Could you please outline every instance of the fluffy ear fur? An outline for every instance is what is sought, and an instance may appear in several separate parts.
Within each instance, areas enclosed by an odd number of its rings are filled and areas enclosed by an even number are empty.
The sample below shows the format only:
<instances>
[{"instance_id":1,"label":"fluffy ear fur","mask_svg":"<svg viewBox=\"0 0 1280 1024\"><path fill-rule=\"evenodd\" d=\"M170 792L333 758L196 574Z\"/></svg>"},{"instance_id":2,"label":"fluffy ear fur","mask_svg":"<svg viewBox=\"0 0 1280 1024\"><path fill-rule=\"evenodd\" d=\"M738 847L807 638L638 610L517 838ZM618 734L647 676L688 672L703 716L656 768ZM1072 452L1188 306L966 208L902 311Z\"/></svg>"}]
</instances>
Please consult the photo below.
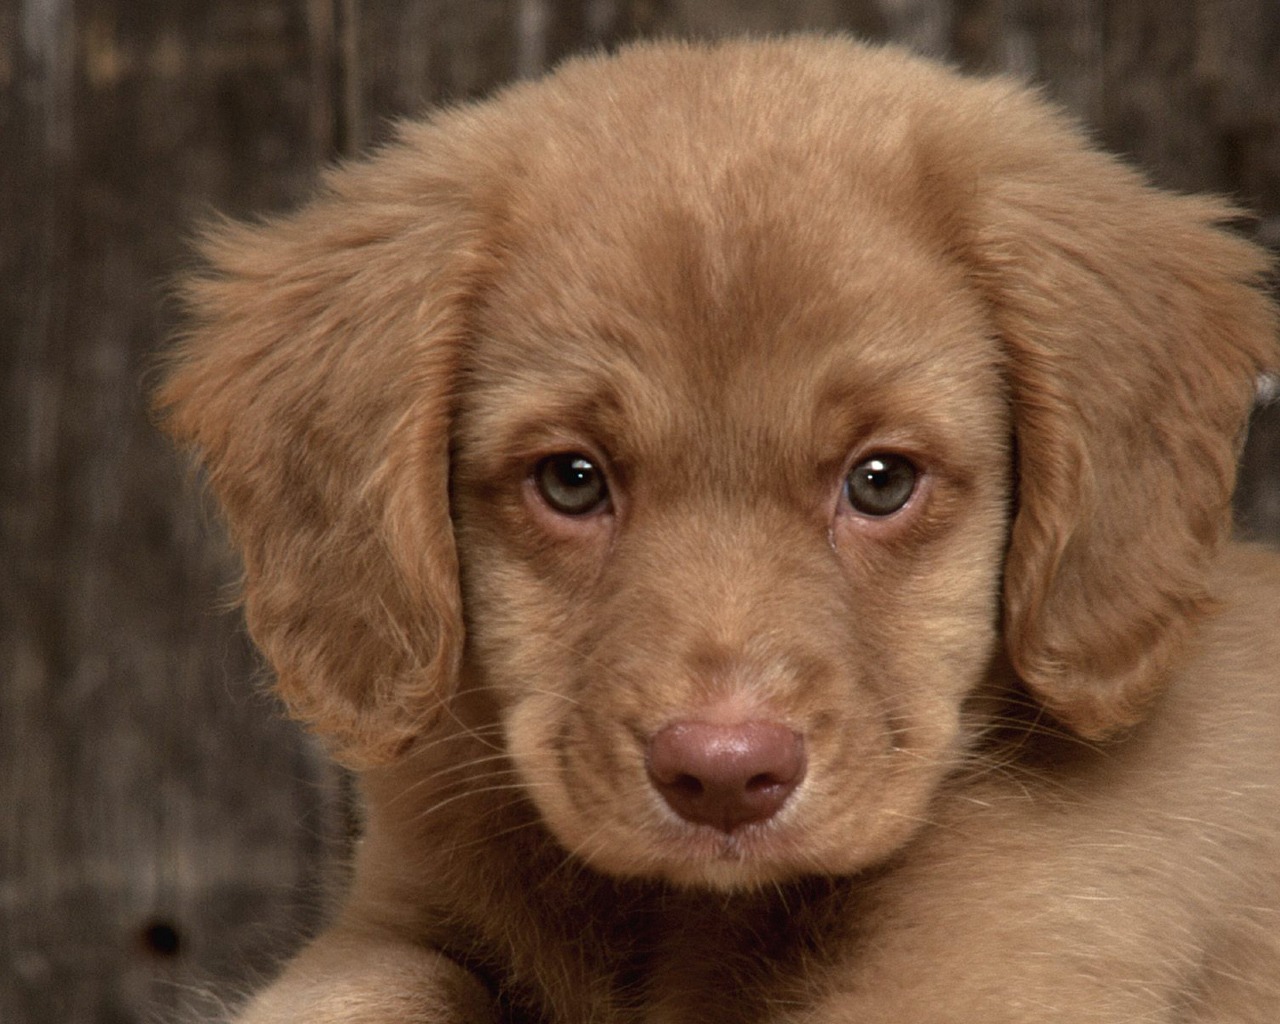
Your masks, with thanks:
<instances>
[{"instance_id":1,"label":"fluffy ear fur","mask_svg":"<svg viewBox=\"0 0 1280 1024\"><path fill-rule=\"evenodd\" d=\"M448 166L448 148L430 125L410 130L422 136L412 148L392 148L375 162L336 172L322 196L291 218L260 226L221 226L208 233L202 245L208 268L185 287L193 327L177 351L156 402L169 434L198 450L245 564L244 598L250 631L276 671L279 690L293 712L332 742L336 755L354 768L387 761L433 720L454 684L462 637L456 556L448 512L447 473L450 393L478 234L477 217Z\"/></svg>"},{"instance_id":2,"label":"fluffy ear fur","mask_svg":"<svg viewBox=\"0 0 1280 1024\"><path fill-rule=\"evenodd\" d=\"M1277 363L1275 314L1261 284L1269 262L1264 252L1218 226L1235 212L1223 202L1159 192L1116 161L1088 149L1071 128L1019 95L1005 94L992 101L985 149L984 187L969 227L976 274L1006 349L1018 455L1018 502L1005 575L1005 626L1011 659L1025 683L1059 719L1083 736L1097 738L1138 722L1196 616L1207 609L1206 569L1228 527L1239 441L1260 371Z\"/></svg>"}]
</instances>

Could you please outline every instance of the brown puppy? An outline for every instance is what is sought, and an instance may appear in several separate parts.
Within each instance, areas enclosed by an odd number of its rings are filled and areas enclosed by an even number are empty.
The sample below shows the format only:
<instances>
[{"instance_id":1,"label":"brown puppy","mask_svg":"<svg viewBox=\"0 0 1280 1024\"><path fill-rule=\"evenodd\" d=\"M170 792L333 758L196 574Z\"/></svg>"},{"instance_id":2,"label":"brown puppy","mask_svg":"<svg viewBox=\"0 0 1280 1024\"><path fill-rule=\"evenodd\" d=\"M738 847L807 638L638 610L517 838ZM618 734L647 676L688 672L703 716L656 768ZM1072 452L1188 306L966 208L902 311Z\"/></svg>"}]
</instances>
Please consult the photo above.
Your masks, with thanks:
<instances>
[{"instance_id":1,"label":"brown puppy","mask_svg":"<svg viewBox=\"0 0 1280 1024\"><path fill-rule=\"evenodd\" d=\"M245 1022L851 1022L1274 1023L1280 1010L1280 560L1262 551L1223 546L1238 443L1258 372L1277 362L1275 317L1259 285L1264 254L1214 225L1232 213L1216 201L1167 195L1086 144L1059 114L1011 83L970 81L895 51L800 39L703 47L658 45L571 63L549 79L405 128L397 145L332 175L322 196L296 215L263 227L219 228L205 245L210 270L189 287L195 322L159 399L172 434L199 450L245 562L245 611L290 706L360 772L369 821L340 919L243 1013Z\"/></svg>"}]
</instances>

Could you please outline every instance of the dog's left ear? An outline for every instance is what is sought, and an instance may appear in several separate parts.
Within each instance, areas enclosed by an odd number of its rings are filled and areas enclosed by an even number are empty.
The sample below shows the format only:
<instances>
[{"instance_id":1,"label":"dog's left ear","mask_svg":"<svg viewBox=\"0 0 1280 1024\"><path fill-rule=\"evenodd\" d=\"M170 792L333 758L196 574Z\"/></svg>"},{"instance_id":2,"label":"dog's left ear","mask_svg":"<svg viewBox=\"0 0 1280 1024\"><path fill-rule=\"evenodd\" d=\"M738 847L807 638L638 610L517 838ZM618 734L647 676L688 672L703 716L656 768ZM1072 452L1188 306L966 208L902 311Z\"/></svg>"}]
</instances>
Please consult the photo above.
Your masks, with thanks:
<instances>
[{"instance_id":1,"label":"dog's left ear","mask_svg":"<svg viewBox=\"0 0 1280 1024\"><path fill-rule=\"evenodd\" d=\"M244 562L244 606L251 634L272 664L279 692L293 714L327 739L338 758L356 769L388 761L440 717L455 686L463 639L457 561L449 513L448 458L450 408L479 246L479 217L469 202L467 175L451 165L454 134L430 124L405 130L415 135L370 161L335 172L321 196L290 217L263 225L215 227L202 242L205 269L186 284L189 334L175 352L156 402L168 433L197 451Z\"/></svg>"},{"instance_id":2,"label":"dog's left ear","mask_svg":"<svg viewBox=\"0 0 1280 1024\"><path fill-rule=\"evenodd\" d=\"M1278 364L1275 311L1262 286L1269 262L1264 251L1219 226L1235 212L1223 202L1160 192L1112 158L1090 150L1071 126L1033 100L1009 94L994 101L1004 116L982 119L997 125L976 163L985 164L967 226L972 266L1005 351L1016 435L1018 491L1004 585L1006 643L1021 679L1055 716L1082 736L1098 738L1138 722L1195 621L1210 606L1206 575L1217 546L1230 526L1230 501L1242 435L1259 373Z\"/></svg>"}]
</instances>

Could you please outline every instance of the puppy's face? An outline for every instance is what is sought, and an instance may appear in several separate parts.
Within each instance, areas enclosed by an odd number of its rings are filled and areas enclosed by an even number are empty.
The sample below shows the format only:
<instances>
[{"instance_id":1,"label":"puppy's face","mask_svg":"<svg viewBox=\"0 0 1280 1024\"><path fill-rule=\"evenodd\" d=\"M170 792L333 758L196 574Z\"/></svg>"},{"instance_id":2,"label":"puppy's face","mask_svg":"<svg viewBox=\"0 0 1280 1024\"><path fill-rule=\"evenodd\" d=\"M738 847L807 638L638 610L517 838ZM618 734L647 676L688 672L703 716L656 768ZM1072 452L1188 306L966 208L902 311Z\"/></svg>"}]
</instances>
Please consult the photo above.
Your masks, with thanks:
<instances>
[{"instance_id":1,"label":"puppy's face","mask_svg":"<svg viewBox=\"0 0 1280 1024\"><path fill-rule=\"evenodd\" d=\"M504 243L505 263L477 317L475 345L463 374L454 457L454 516L462 567L471 684L496 693L508 748L527 792L565 847L604 871L720 886L752 885L804 872L847 872L886 855L923 820L931 793L958 753L960 700L983 679L995 652L999 579L1009 490L1009 419L994 343L958 271L906 227L841 193L745 173L695 205L685 196L612 203L607 230L576 227L531 200ZM575 182L555 181L529 189L532 196L571 195ZM716 785L747 788L744 795L698 792ZM768 216L751 217L748 189Z\"/></svg>"},{"instance_id":2,"label":"puppy's face","mask_svg":"<svg viewBox=\"0 0 1280 1024\"><path fill-rule=\"evenodd\" d=\"M171 434L199 451L245 564L245 615L291 709L358 770L386 764L458 725L500 726L523 790L567 849L604 871L727 887L860 869L907 839L967 741L960 709L999 662L1061 726L1097 739L1140 721L1209 601L1204 581L1227 522L1238 436L1258 372L1276 364L1275 312L1259 286L1267 256L1214 224L1233 212L1213 201L1165 195L1099 153L1038 99L1005 82L975 83L895 51L804 38L707 47L639 46L613 59L572 61L552 78L411 127L381 156L337 172L314 204L272 225L216 228L203 245L209 266L186 287L193 321L158 399ZM477 787L508 792L505 762Z\"/></svg>"}]
</instances>

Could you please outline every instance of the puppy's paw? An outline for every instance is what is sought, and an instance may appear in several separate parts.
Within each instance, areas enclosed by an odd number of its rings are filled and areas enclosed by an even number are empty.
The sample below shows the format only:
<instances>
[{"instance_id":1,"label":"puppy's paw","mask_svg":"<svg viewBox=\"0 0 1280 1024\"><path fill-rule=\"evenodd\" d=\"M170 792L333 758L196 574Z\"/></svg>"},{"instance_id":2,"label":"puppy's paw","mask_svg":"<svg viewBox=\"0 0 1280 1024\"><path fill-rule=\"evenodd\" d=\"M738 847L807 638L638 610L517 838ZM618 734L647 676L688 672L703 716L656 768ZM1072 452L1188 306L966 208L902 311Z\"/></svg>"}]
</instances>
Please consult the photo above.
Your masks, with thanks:
<instances>
[{"instance_id":1,"label":"puppy's paw","mask_svg":"<svg viewBox=\"0 0 1280 1024\"><path fill-rule=\"evenodd\" d=\"M294 961L283 976L251 1002L235 1020L235 1024L498 1024L498 1012L493 999L477 978L452 961L432 951L409 945L378 943L359 944L326 935Z\"/></svg>"}]
</instances>

